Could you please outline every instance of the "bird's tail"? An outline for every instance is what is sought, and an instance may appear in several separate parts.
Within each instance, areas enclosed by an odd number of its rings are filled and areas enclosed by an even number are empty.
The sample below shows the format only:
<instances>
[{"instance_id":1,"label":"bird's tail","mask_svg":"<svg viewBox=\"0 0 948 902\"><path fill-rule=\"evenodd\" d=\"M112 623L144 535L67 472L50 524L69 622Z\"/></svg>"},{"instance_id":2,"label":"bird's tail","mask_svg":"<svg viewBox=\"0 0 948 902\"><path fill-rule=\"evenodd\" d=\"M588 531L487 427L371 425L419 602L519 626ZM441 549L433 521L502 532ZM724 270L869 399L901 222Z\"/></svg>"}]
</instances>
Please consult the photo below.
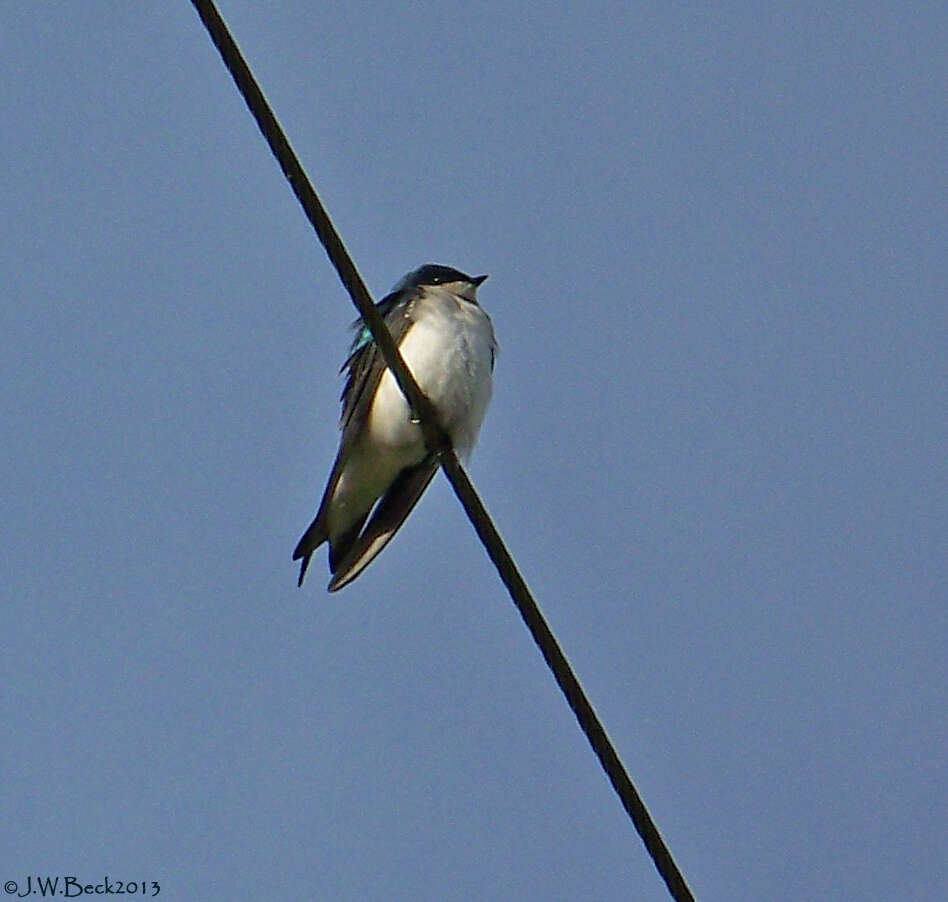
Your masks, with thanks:
<instances>
[{"instance_id":1,"label":"bird's tail","mask_svg":"<svg viewBox=\"0 0 948 902\"><path fill-rule=\"evenodd\" d=\"M320 512L301 537L293 553L293 560L302 559L298 581L298 587L302 586L305 575L314 551L329 538L324 516Z\"/></svg>"}]
</instances>

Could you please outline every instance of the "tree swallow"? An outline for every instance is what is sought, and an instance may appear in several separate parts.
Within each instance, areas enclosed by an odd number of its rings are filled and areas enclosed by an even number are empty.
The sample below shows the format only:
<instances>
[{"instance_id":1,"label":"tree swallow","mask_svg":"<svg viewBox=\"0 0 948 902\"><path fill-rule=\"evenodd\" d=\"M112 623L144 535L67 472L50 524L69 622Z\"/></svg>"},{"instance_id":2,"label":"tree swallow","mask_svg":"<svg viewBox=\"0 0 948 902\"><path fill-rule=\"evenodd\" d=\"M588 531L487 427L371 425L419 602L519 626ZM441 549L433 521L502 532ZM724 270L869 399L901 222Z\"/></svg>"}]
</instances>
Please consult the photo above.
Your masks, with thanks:
<instances>
[{"instance_id":1,"label":"tree swallow","mask_svg":"<svg viewBox=\"0 0 948 902\"><path fill-rule=\"evenodd\" d=\"M343 391L340 446L316 516L295 547L293 560L302 560L298 582L301 586L313 552L323 543L329 541L330 593L352 582L392 538L424 492L438 467L437 458L427 451L422 431L362 319L352 324L357 333L341 371L348 371ZM458 454L466 460L475 444L491 395L496 343L491 322L476 300L476 291L487 275L472 277L447 266L427 264L404 276L377 305L412 375L433 405Z\"/></svg>"}]
</instances>

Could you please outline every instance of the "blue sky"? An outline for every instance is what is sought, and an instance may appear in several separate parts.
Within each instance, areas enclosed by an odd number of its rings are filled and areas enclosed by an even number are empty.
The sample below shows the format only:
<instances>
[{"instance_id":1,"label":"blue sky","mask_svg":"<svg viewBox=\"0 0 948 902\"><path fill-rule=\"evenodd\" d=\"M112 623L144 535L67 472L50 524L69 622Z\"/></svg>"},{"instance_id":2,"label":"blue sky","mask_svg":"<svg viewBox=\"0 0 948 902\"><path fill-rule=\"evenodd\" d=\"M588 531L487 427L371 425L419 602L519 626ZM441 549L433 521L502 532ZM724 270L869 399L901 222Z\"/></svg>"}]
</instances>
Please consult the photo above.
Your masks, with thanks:
<instances>
[{"instance_id":1,"label":"blue sky","mask_svg":"<svg viewBox=\"0 0 948 902\"><path fill-rule=\"evenodd\" d=\"M256 4L235 0L220 7L371 289L380 297L403 273L429 260L492 275L479 292L500 340L494 399L469 470L696 895L702 899L927 899L948 880L948 677L946 583L946 122L948 16L942 3L726 4ZM336 449L339 381L353 310L189 3L6 4L0 43L3 107L0 354L3 469L0 799L0 877L24 887L27 874L159 881L167 898L470 899L667 899L665 890L442 476L393 542L351 588L327 596L323 553L298 591L290 551L314 512Z\"/></svg>"}]
</instances>

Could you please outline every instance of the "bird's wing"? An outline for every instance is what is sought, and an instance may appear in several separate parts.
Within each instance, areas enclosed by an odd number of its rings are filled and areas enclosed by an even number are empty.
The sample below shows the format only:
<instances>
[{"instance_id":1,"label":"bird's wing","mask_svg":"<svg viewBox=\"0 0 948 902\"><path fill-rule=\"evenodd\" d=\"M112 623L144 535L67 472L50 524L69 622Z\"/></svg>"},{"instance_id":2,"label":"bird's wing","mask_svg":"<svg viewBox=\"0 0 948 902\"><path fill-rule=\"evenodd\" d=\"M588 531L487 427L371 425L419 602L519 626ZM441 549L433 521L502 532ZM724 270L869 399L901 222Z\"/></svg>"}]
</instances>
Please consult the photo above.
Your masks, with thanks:
<instances>
[{"instance_id":1,"label":"bird's wing","mask_svg":"<svg viewBox=\"0 0 948 902\"><path fill-rule=\"evenodd\" d=\"M432 454L419 463L402 471L378 502L365 528L354 540L351 546L336 565L331 565L333 576L327 588L331 592L340 589L356 578L362 571L385 547L411 512L432 479L438 467L437 458Z\"/></svg>"},{"instance_id":2,"label":"bird's wing","mask_svg":"<svg viewBox=\"0 0 948 902\"><path fill-rule=\"evenodd\" d=\"M339 371L348 373L341 396L342 408L340 425L344 433L343 440L344 444L351 424L356 426L358 435L364 425L366 416L380 379L386 368L384 359L363 321L359 318L352 325L358 331L349 356ZM382 299L377 306L395 342L396 346L400 344L413 322L412 318L415 301L420 293L415 289L393 293Z\"/></svg>"},{"instance_id":3,"label":"bird's wing","mask_svg":"<svg viewBox=\"0 0 948 902\"><path fill-rule=\"evenodd\" d=\"M339 449L316 516L299 541L293 553L293 560L302 559L298 585L302 584L312 553L329 538L326 518L327 508L348 457L347 451L362 434L378 383L386 368L385 362L363 321L359 319L352 324L358 330L349 355L339 372L348 371L341 398L342 408L340 427L343 432ZM377 306L397 346L412 325L412 308L419 293L416 288L392 293L383 298ZM334 557L341 558L354 540L364 521L359 521L354 535L349 533L335 542Z\"/></svg>"}]
</instances>

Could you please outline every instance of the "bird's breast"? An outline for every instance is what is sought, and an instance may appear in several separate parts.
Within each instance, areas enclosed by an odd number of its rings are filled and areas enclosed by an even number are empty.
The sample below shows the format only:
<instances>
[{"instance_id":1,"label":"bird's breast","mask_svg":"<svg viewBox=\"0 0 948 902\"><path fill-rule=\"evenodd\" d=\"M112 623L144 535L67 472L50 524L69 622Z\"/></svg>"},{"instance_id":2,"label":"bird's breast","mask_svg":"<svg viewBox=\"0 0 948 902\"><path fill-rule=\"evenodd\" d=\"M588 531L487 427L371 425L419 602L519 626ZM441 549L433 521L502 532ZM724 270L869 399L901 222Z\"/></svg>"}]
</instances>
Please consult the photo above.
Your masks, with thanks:
<instances>
[{"instance_id":1,"label":"bird's breast","mask_svg":"<svg viewBox=\"0 0 948 902\"><path fill-rule=\"evenodd\" d=\"M473 448L491 396L494 338L490 320L478 305L448 295L447 297L422 298L416 304L413 314L414 321L401 342L400 351L421 389L433 403L459 454L466 457ZM419 426L411 422L408 406L391 372L387 369L381 378L369 418L368 426L372 442L392 448L417 449L419 460L424 451L424 441Z\"/></svg>"}]
</instances>

